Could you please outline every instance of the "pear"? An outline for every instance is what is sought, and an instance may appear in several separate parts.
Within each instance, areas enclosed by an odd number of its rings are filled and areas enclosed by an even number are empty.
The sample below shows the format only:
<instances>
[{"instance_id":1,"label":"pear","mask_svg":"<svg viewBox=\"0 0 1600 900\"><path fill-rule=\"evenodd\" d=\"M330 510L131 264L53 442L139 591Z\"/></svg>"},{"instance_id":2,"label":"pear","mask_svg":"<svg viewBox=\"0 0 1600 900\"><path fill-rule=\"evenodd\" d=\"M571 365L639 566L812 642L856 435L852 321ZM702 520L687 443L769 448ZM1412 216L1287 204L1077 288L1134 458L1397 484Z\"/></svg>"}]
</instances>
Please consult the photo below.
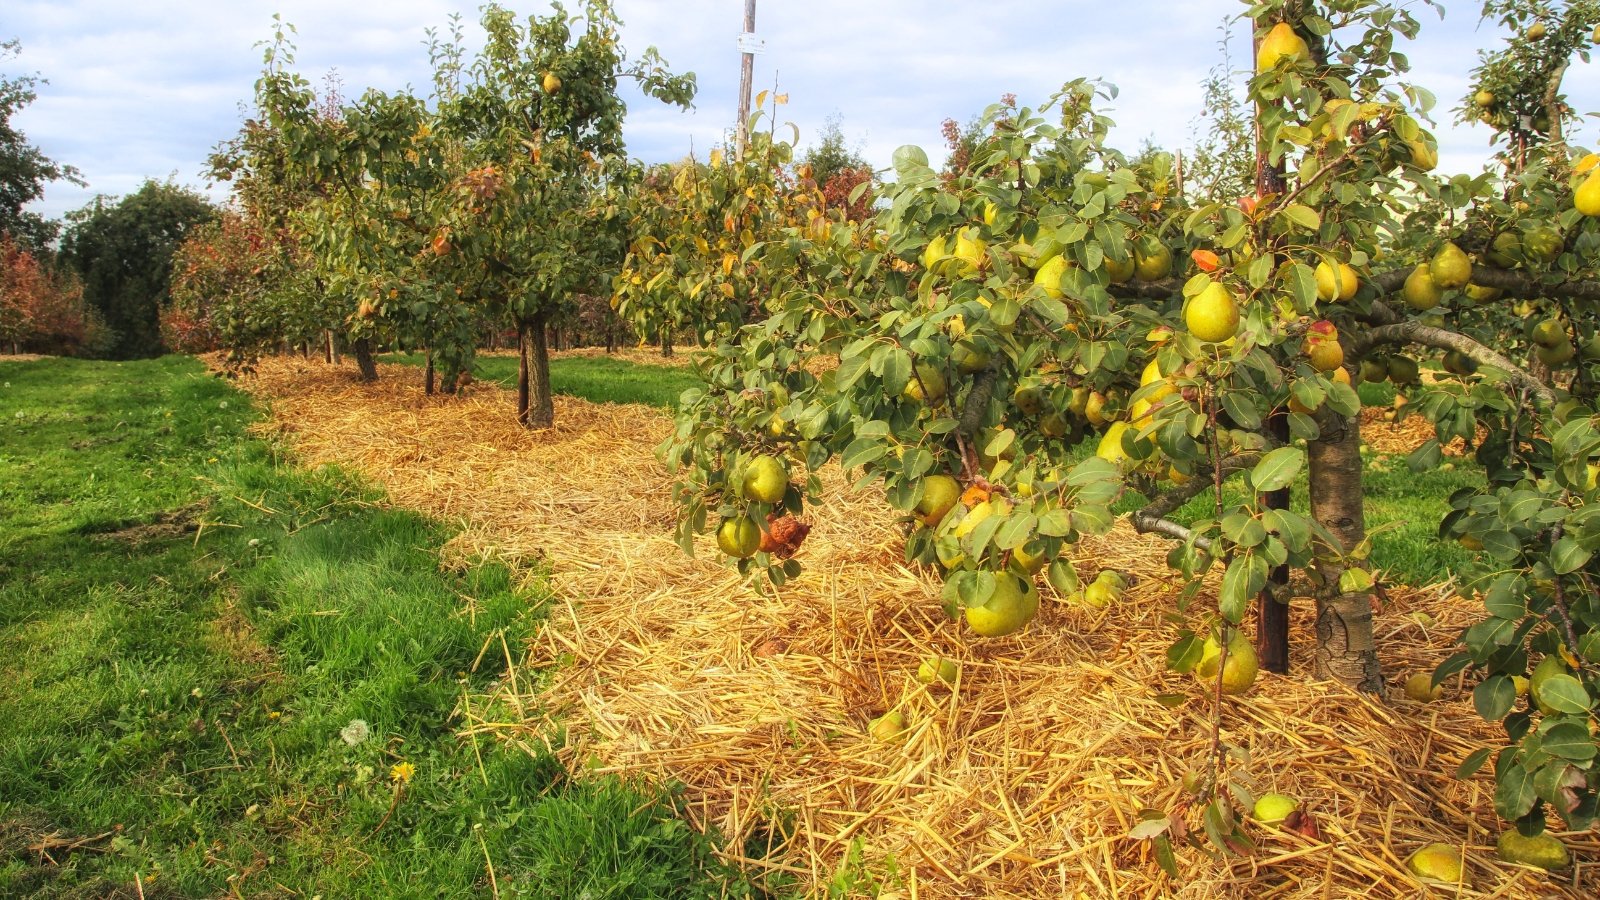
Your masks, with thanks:
<instances>
[{"instance_id":1,"label":"pear","mask_svg":"<svg viewBox=\"0 0 1600 900\"><path fill-rule=\"evenodd\" d=\"M1459 852L1455 847L1441 843L1430 843L1409 856L1405 863L1407 870L1424 882L1453 885L1463 882L1463 862Z\"/></svg>"},{"instance_id":2,"label":"pear","mask_svg":"<svg viewBox=\"0 0 1600 900\"><path fill-rule=\"evenodd\" d=\"M1547 35L1547 28L1544 23L1540 21L1536 21L1526 29L1525 36L1529 41L1540 41Z\"/></svg>"},{"instance_id":3,"label":"pear","mask_svg":"<svg viewBox=\"0 0 1600 900\"><path fill-rule=\"evenodd\" d=\"M972 270L977 268L986 256L987 248L987 243L980 239L974 238L967 230L958 233L955 247L952 254L963 261L965 270Z\"/></svg>"},{"instance_id":4,"label":"pear","mask_svg":"<svg viewBox=\"0 0 1600 900\"><path fill-rule=\"evenodd\" d=\"M1386 363L1380 359L1368 358L1361 361L1359 374L1363 382L1378 383L1387 379L1388 372Z\"/></svg>"},{"instance_id":5,"label":"pear","mask_svg":"<svg viewBox=\"0 0 1600 900\"><path fill-rule=\"evenodd\" d=\"M895 709L869 722L868 732L876 740L887 743L898 742L904 739L906 730L906 725L904 713Z\"/></svg>"},{"instance_id":6,"label":"pear","mask_svg":"<svg viewBox=\"0 0 1600 900\"><path fill-rule=\"evenodd\" d=\"M1429 264L1429 270L1434 284L1440 289L1447 290L1462 288L1470 282L1471 272L1471 260L1454 242L1446 242Z\"/></svg>"},{"instance_id":7,"label":"pear","mask_svg":"<svg viewBox=\"0 0 1600 900\"><path fill-rule=\"evenodd\" d=\"M986 368L991 360L991 354L967 343L958 343L952 349L950 360L961 374L972 375L982 371Z\"/></svg>"},{"instance_id":8,"label":"pear","mask_svg":"<svg viewBox=\"0 0 1600 900\"><path fill-rule=\"evenodd\" d=\"M1469 375L1474 373L1479 366L1472 358L1457 350L1451 350L1445 354L1442 360L1442 367L1446 372L1457 375Z\"/></svg>"},{"instance_id":9,"label":"pear","mask_svg":"<svg viewBox=\"0 0 1600 900\"><path fill-rule=\"evenodd\" d=\"M1332 267L1325 261L1321 261L1315 269L1315 275L1318 299L1324 302L1334 301L1344 302L1353 298L1359 286L1359 280L1355 270L1343 261Z\"/></svg>"},{"instance_id":10,"label":"pear","mask_svg":"<svg viewBox=\"0 0 1600 900\"><path fill-rule=\"evenodd\" d=\"M941 235L932 239L923 252L921 259L924 268L932 268L934 264L948 255L946 237Z\"/></svg>"},{"instance_id":11,"label":"pear","mask_svg":"<svg viewBox=\"0 0 1600 900\"><path fill-rule=\"evenodd\" d=\"M1085 399L1083 415L1090 425L1098 427L1106 423L1107 419L1104 413L1104 409L1107 399L1100 391L1091 391Z\"/></svg>"},{"instance_id":12,"label":"pear","mask_svg":"<svg viewBox=\"0 0 1600 900\"><path fill-rule=\"evenodd\" d=\"M556 94L561 90L562 84L560 77L553 72L547 72L543 75L542 82L542 86L546 94Z\"/></svg>"},{"instance_id":13,"label":"pear","mask_svg":"<svg viewBox=\"0 0 1600 900\"><path fill-rule=\"evenodd\" d=\"M1035 274L1034 283L1045 291L1047 296L1057 299L1061 298L1063 294L1060 286L1062 278L1068 267L1066 257L1058 255L1041 266Z\"/></svg>"},{"instance_id":14,"label":"pear","mask_svg":"<svg viewBox=\"0 0 1600 900\"><path fill-rule=\"evenodd\" d=\"M1438 155L1436 147L1421 136L1406 142L1412 156L1412 165L1423 171L1430 171L1438 165Z\"/></svg>"},{"instance_id":15,"label":"pear","mask_svg":"<svg viewBox=\"0 0 1600 900\"><path fill-rule=\"evenodd\" d=\"M787 465L781 458L769 455L764 455L754 458L746 470L742 486L742 493L745 498L763 503L776 503L782 500L789 487Z\"/></svg>"},{"instance_id":16,"label":"pear","mask_svg":"<svg viewBox=\"0 0 1600 900\"><path fill-rule=\"evenodd\" d=\"M1540 346L1535 349L1535 355L1542 363L1551 368L1560 368L1571 362L1577 352L1575 347L1570 340L1563 339L1560 343L1553 347Z\"/></svg>"},{"instance_id":17,"label":"pear","mask_svg":"<svg viewBox=\"0 0 1600 900\"><path fill-rule=\"evenodd\" d=\"M1418 383L1420 374L1419 367L1415 360L1402 356L1390 357L1388 364L1388 374L1389 380L1398 386L1408 386Z\"/></svg>"},{"instance_id":18,"label":"pear","mask_svg":"<svg viewBox=\"0 0 1600 900\"><path fill-rule=\"evenodd\" d=\"M930 657L921 662L915 676L918 681L925 684L933 684L937 680L951 685L956 682L959 672L957 664L952 660L936 657Z\"/></svg>"},{"instance_id":19,"label":"pear","mask_svg":"<svg viewBox=\"0 0 1600 900\"><path fill-rule=\"evenodd\" d=\"M1485 259L1492 265L1500 268L1508 269L1514 267L1517 262L1517 255L1521 252L1522 246L1519 236L1510 232L1502 232L1495 237Z\"/></svg>"},{"instance_id":20,"label":"pear","mask_svg":"<svg viewBox=\"0 0 1600 900\"><path fill-rule=\"evenodd\" d=\"M1129 426L1127 422L1117 421L1112 423L1102 437L1097 446L1096 455L1103 459L1115 463L1119 463L1128 458L1126 453L1122 446L1122 437Z\"/></svg>"},{"instance_id":21,"label":"pear","mask_svg":"<svg viewBox=\"0 0 1600 900\"><path fill-rule=\"evenodd\" d=\"M1503 833L1497 841L1497 855L1504 861L1516 864L1533 866L1550 871L1566 868L1570 862L1568 851L1564 844L1552 835L1543 832L1531 837L1525 837L1514 828Z\"/></svg>"},{"instance_id":22,"label":"pear","mask_svg":"<svg viewBox=\"0 0 1600 900\"><path fill-rule=\"evenodd\" d=\"M1529 337L1533 342L1541 347L1554 348L1567 340L1567 330L1560 320L1555 318L1545 318L1534 325L1529 332Z\"/></svg>"},{"instance_id":23,"label":"pear","mask_svg":"<svg viewBox=\"0 0 1600 900\"><path fill-rule=\"evenodd\" d=\"M936 527L958 502L962 490L960 484L954 477L943 474L935 474L924 479L922 496L916 505L915 511L919 519L930 528Z\"/></svg>"},{"instance_id":24,"label":"pear","mask_svg":"<svg viewBox=\"0 0 1600 900\"><path fill-rule=\"evenodd\" d=\"M1544 701L1541 695L1544 684L1553 676L1570 674L1563 661L1555 653L1545 657L1535 668L1529 677L1529 695L1539 710L1546 715L1554 714L1555 710Z\"/></svg>"},{"instance_id":25,"label":"pear","mask_svg":"<svg viewBox=\"0 0 1600 900\"><path fill-rule=\"evenodd\" d=\"M1574 205L1578 212L1588 217L1600 217L1600 169L1593 169L1574 194Z\"/></svg>"},{"instance_id":26,"label":"pear","mask_svg":"<svg viewBox=\"0 0 1600 900\"><path fill-rule=\"evenodd\" d=\"M1425 703L1440 700L1443 694L1442 686L1433 686L1431 674L1420 672L1410 676L1404 684L1404 692L1407 698L1416 702Z\"/></svg>"},{"instance_id":27,"label":"pear","mask_svg":"<svg viewBox=\"0 0 1600 900\"><path fill-rule=\"evenodd\" d=\"M717 544L719 549L728 556L741 559L752 557L759 548L761 537L760 529L756 522L747 518L730 518L723 521L717 532Z\"/></svg>"},{"instance_id":28,"label":"pear","mask_svg":"<svg viewBox=\"0 0 1600 900\"><path fill-rule=\"evenodd\" d=\"M915 376L908 381L902 393L905 399L917 402L937 403L946 397L947 384L943 374L931 364L920 364L915 367Z\"/></svg>"},{"instance_id":29,"label":"pear","mask_svg":"<svg viewBox=\"0 0 1600 900\"><path fill-rule=\"evenodd\" d=\"M1561 233L1548 226L1542 226L1529 233L1523 243L1528 254L1531 258L1544 262L1554 262L1561 254L1564 244Z\"/></svg>"},{"instance_id":30,"label":"pear","mask_svg":"<svg viewBox=\"0 0 1600 900\"><path fill-rule=\"evenodd\" d=\"M1423 264L1417 266L1406 279L1402 288L1402 295L1408 305L1413 309L1420 312L1426 311L1438 305L1442 298L1442 293L1433 276L1431 265Z\"/></svg>"},{"instance_id":31,"label":"pear","mask_svg":"<svg viewBox=\"0 0 1600 900\"><path fill-rule=\"evenodd\" d=\"M1184 311L1184 320L1191 334L1199 340L1213 343L1225 341L1236 335L1240 322L1240 311L1231 293L1221 283L1213 282L1190 300Z\"/></svg>"},{"instance_id":32,"label":"pear","mask_svg":"<svg viewBox=\"0 0 1600 900\"><path fill-rule=\"evenodd\" d=\"M1488 287L1476 284L1468 284L1464 290L1466 297L1476 303L1487 303L1499 299L1503 292L1498 288Z\"/></svg>"},{"instance_id":33,"label":"pear","mask_svg":"<svg viewBox=\"0 0 1600 900\"><path fill-rule=\"evenodd\" d=\"M1170 273L1172 258L1171 252L1165 245L1151 241L1135 248L1135 273L1139 280L1149 282L1164 278Z\"/></svg>"},{"instance_id":34,"label":"pear","mask_svg":"<svg viewBox=\"0 0 1600 900\"><path fill-rule=\"evenodd\" d=\"M1083 590L1082 597L1084 604L1097 609L1103 609L1120 600L1123 592L1123 582L1117 573L1107 570L1102 572Z\"/></svg>"},{"instance_id":35,"label":"pear","mask_svg":"<svg viewBox=\"0 0 1600 900\"><path fill-rule=\"evenodd\" d=\"M1228 658L1225 665L1221 666L1221 686L1223 693L1233 695L1245 692L1252 686L1258 673L1258 658L1254 647L1241 631L1234 630L1228 645ZM1194 671L1196 676L1209 686L1218 676L1221 657L1221 646L1214 635L1207 638L1203 646L1201 658Z\"/></svg>"},{"instance_id":36,"label":"pear","mask_svg":"<svg viewBox=\"0 0 1600 900\"><path fill-rule=\"evenodd\" d=\"M1106 256L1104 263L1110 282L1116 284L1126 283L1135 273L1135 262L1132 257L1118 261Z\"/></svg>"},{"instance_id":37,"label":"pear","mask_svg":"<svg viewBox=\"0 0 1600 900\"><path fill-rule=\"evenodd\" d=\"M1255 801L1252 811L1252 817L1261 824L1270 828L1275 828L1283 823L1299 806L1298 800L1281 793L1272 792L1264 795Z\"/></svg>"},{"instance_id":38,"label":"pear","mask_svg":"<svg viewBox=\"0 0 1600 900\"><path fill-rule=\"evenodd\" d=\"M1178 389L1170 382L1166 380L1163 374L1160 370L1157 358L1152 357L1142 371L1140 382L1141 388L1160 382L1164 384L1149 394L1147 398L1150 403L1154 403L1166 397L1176 394Z\"/></svg>"},{"instance_id":39,"label":"pear","mask_svg":"<svg viewBox=\"0 0 1600 900\"><path fill-rule=\"evenodd\" d=\"M1040 594L1031 582L1012 574L1003 572L995 574L995 590L983 605L966 607L965 616L968 624L977 635L988 637L997 637L1012 634L1026 626L1038 612Z\"/></svg>"},{"instance_id":40,"label":"pear","mask_svg":"<svg viewBox=\"0 0 1600 900\"><path fill-rule=\"evenodd\" d=\"M1306 41L1298 35L1287 22L1279 22L1270 29L1262 39L1257 56L1257 74L1273 71L1283 59L1295 63L1309 59L1310 51Z\"/></svg>"}]
</instances>

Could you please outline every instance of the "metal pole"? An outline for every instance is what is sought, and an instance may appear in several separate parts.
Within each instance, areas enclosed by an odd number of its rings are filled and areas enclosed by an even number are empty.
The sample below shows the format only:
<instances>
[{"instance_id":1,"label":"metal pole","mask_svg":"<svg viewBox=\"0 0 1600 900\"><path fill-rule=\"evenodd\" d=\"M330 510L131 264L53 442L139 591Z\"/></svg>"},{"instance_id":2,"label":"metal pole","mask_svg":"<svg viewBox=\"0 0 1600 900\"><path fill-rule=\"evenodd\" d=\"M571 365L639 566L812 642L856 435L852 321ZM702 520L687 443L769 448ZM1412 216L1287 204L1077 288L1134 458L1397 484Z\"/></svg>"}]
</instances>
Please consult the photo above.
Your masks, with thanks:
<instances>
[{"instance_id":1,"label":"metal pole","mask_svg":"<svg viewBox=\"0 0 1600 900\"><path fill-rule=\"evenodd\" d=\"M748 126L753 78L753 47L748 47L742 54L741 69L741 81L737 125L737 152L742 156L748 143ZM753 34L755 29L755 18L756 0L745 0L743 30L744 34Z\"/></svg>"}]
</instances>

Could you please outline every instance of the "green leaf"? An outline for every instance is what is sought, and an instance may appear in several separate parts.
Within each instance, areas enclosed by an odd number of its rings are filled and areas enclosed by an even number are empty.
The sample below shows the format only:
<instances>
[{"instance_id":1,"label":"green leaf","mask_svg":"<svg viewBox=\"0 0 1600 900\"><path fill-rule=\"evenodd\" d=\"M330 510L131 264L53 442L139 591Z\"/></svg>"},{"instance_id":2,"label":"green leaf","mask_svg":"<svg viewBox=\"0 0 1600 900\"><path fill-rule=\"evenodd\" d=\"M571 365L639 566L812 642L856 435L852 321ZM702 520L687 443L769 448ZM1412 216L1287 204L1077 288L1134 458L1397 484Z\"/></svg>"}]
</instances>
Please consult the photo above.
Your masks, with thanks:
<instances>
[{"instance_id":1,"label":"green leaf","mask_svg":"<svg viewBox=\"0 0 1600 900\"><path fill-rule=\"evenodd\" d=\"M1481 718L1491 722L1500 721L1509 713L1516 699L1516 689L1510 677L1502 674L1496 674L1484 680L1473 691L1474 706Z\"/></svg>"},{"instance_id":2,"label":"green leaf","mask_svg":"<svg viewBox=\"0 0 1600 900\"><path fill-rule=\"evenodd\" d=\"M1545 705L1561 713L1580 714L1587 712L1593 706L1593 700L1576 677L1565 674L1554 674L1545 678L1538 691L1538 699Z\"/></svg>"},{"instance_id":3,"label":"green leaf","mask_svg":"<svg viewBox=\"0 0 1600 900\"><path fill-rule=\"evenodd\" d=\"M1372 576L1367 570L1356 566L1351 566L1342 571L1339 580L1339 589L1342 594L1359 593L1364 593L1372 590L1374 583Z\"/></svg>"},{"instance_id":4,"label":"green leaf","mask_svg":"<svg viewBox=\"0 0 1600 900\"><path fill-rule=\"evenodd\" d=\"M1007 518L1003 526L998 530L995 541L996 546L1002 550L1011 550L1020 546L1032 537L1037 523L1036 517L1030 513L1017 513Z\"/></svg>"},{"instance_id":5,"label":"green leaf","mask_svg":"<svg viewBox=\"0 0 1600 900\"><path fill-rule=\"evenodd\" d=\"M1595 758L1600 749L1585 727L1573 721L1563 721L1551 726L1542 736L1542 749L1552 755L1575 762L1583 762Z\"/></svg>"},{"instance_id":6,"label":"green leaf","mask_svg":"<svg viewBox=\"0 0 1600 900\"><path fill-rule=\"evenodd\" d=\"M1256 464L1250 475L1251 483L1258 492L1267 492L1281 489L1290 486L1298 475L1304 461L1303 451L1297 447L1282 447L1267 454Z\"/></svg>"},{"instance_id":7,"label":"green leaf","mask_svg":"<svg viewBox=\"0 0 1600 900\"><path fill-rule=\"evenodd\" d=\"M1200 636L1193 633L1187 633L1171 645L1166 652L1166 660L1168 668L1175 672L1186 673L1192 671L1199 662L1203 652L1204 641Z\"/></svg>"},{"instance_id":8,"label":"green leaf","mask_svg":"<svg viewBox=\"0 0 1600 900\"><path fill-rule=\"evenodd\" d=\"M1473 776L1482 766L1494 749L1490 747L1485 747L1477 750L1468 755L1458 767L1455 776L1458 780L1464 780Z\"/></svg>"},{"instance_id":9,"label":"green leaf","mask_svg":"<svg viewBox=\"0 0 1600 900\"><path fill-rule=\"evenodd\" d=\"M1504 819L1511 821L1519 818L1528 812L1537 800L1532 775L1518 763L1513 762L1497 775L1497 784L1494 801L1497 813Z\"/></svg>"},{"instance_id":10,"label":"green leaf","mask_svg":"<svg viewBox=\"0 0 1600 900\"><path fill-rule=\"evenodd\" d=\"M1291 204L1283 210L1282 214L1295 224L1308 231L1315 232L1320 229L1321 219L1315 210L1302 204Z\"/></svg>"},{"instance_id":11,"label":"green leaf","mask_svg":"<svg viewBox=\"0 0 1600 900\"><path fill-rule=\"evenodd\" d=\"M1266 586L1267 566L1264 560L1252 553L1245 553L1235 558L1225 571L1219 593L1219 610L1223 617L1233 624L1239 624L1248 610L1252 599Z\"/></svg>"},{"instance_id":12,"label":"green leaf","mask_svg":"<svg viewBox=\"0 0 1600 900\"><path fill-rule=\"evenodd\" d=\"M1553 545L1550 563L1558 575L1566 575L1581 569L1593 555L1593 551L1582 547L1576 539L1570 536L1564 536Z\"/></svg>"},{"instance_id":13,"label":"green leaf","mask_svg":"<svg viewBox=\"0 0 1600 900\"><path fill-rule=\"evenodd\" d=\"M887 444L879 440L871 438L856 438L845 450L841 457L841 466L847 470L866 465L880 459L885 456L889 449Z\"/></svg>"},{"instance_id":14,"label":"green leaf","mask_svg":"<svg viewBox=\"0 0 1600 900\"><path fill-rule=\"evenodd\" d=\"M1222 401L1224 409L1240 429L1255 430L1261 426L1261 417L1252 399L1252 393L1245 391L1229 391L1223 395Z\"/></svg>"}]
</instances>

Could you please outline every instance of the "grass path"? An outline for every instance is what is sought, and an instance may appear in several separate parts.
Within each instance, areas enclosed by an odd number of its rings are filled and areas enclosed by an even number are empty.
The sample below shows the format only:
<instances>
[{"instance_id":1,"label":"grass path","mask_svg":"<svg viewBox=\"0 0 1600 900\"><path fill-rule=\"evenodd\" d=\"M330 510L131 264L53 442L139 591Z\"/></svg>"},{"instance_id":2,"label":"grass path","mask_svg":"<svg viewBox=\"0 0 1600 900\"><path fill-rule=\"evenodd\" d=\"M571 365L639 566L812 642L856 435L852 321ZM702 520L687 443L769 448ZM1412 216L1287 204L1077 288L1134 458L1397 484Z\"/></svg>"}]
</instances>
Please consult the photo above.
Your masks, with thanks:
<instances>
[{"instance_id":1,"label":"grass path","mask_svg":"<svg viewBox=\"0 0 1600 900\"><path fill-rule=\"evenodd\" d=\"M714 861L711 842L684 824L672 796L603 777L572 781L534 733L524 745L457 737L464 709L497 718L515 714L490 700L537 626L548 592L541 579L521 584L504 565L479 561L442 568L439 553L451 532L334 468L303 471L245 430L258 416L249 399L187 358L133 363L0 362L0 895L11 897L214 897L219 896L649 898L741 895L748 888Z\"/></svg>"}]
</instances>

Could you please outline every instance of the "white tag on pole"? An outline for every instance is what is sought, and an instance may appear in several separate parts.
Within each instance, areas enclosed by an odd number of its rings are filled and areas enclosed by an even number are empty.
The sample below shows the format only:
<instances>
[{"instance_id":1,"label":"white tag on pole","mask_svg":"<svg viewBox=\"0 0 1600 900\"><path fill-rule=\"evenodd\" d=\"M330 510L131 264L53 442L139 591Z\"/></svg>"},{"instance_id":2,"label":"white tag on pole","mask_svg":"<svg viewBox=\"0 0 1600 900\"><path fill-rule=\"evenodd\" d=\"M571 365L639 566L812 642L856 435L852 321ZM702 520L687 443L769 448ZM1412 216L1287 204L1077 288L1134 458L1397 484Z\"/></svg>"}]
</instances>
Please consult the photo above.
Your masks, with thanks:
<instances>
[{"instance_id":1,"label":"white tag on pole","mask_svg":"<svg viewBox=\"0 0 1600 900\"><path fill-rule=\"evenodd\" d=\"M764 52L765 46L765 42L757 37L756 34L749 32L743 32L738 35L737 44L740 52L752 54Z\"/></svg>"}]
</instances>

